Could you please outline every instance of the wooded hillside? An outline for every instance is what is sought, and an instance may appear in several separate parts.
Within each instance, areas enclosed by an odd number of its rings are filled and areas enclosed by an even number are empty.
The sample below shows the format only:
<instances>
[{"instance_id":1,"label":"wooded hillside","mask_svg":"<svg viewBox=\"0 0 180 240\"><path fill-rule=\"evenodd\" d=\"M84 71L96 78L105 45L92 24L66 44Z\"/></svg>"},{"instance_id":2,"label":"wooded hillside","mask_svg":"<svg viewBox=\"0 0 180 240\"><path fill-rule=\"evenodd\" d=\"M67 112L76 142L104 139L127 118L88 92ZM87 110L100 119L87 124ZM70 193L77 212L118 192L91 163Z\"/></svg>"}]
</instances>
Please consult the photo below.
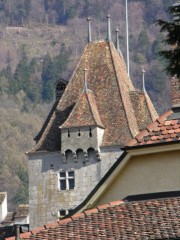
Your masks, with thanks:
<instances>
[{"instance_id":1,"label":"wooded hillside","mask_svg":"<svg viewBox=\"0 0 180 240\"><path fill-rule=\"evenodd\" d=\"M0 99L1 103L0 126L1 149L0 154L0 191L8 191L8 196L11 203L11 208L21 202L28 202L28 196L27 190L28 182L26 157L24 153L34 144L32 139L37 134L50 106L54 100L54 89L56 81L60 78L68 80L71 75L87 41L87 25L86 18L91 15L92 21L92 40L106 39L106 16L108 12L111 15L112 39L115 40L115 30L118 25L120 37L120 47L126 60L125 15L125 0L15 0L0 0ZM163 36L159 32L159 28L154 22L159 18L168 19L167 8L175 1L171 0L129 0L128 5L129 13L130 75L135 86L142 89L142 67L146 71L145 76L146 88L158 111L162 113L170 107L170 78L163 71L166 62L158 55L158 51L162 50L164 46L162 42Z\"/></svg>"}]
</instances>

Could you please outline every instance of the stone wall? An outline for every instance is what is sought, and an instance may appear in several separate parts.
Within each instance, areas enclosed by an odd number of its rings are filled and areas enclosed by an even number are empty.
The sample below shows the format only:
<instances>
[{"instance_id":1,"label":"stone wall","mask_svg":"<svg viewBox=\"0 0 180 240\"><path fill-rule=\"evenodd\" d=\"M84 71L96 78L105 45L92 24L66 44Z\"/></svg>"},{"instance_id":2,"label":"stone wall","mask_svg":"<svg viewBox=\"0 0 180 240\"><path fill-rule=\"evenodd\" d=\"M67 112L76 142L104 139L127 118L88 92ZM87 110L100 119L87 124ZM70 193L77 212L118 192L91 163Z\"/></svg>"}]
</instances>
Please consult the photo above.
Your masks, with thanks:
<instances>
[{"instance_id":1,"label":"stone wall","mask_svg":"<svg viewBox=\"0 0 180 240\"><path fill-rule=\"evenodd\" d=\"M101 150L100 156L101 160L100 162L96 157L92 157L84 162L80 160L76 161L72 159L66 162L63 161L61 152L38 154L29 156L29 195L30 217L30 227L31 229L35 227L40 226L49 222L56 221L58 217L58 211L61 210L68 209L69 210L74 208L80 204L87 196L113 164L122 153L120 148L107 148ZM72 190L60 190L59 172L65 171L70 170L74 171L75 177L75 188Z\"/></svg>"}]
</instances>

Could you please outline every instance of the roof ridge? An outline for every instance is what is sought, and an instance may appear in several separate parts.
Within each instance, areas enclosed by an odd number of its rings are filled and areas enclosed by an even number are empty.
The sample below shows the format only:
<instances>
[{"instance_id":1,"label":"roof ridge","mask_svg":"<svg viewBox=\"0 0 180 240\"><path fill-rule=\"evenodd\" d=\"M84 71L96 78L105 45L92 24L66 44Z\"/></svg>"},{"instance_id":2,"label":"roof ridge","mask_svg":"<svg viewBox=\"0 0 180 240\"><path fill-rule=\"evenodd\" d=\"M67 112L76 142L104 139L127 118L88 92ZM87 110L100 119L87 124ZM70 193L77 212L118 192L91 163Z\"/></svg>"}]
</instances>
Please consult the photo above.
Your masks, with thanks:
<instances>
[{"instance_id":1,"label":"roof ridge","mask_svg":"<svg viewBox=\"0 0 180 240\"><path fill-rule=\"evenodd\" d=\"M126 109L125 113L126 119L128 123L128 127L133 138L134 134L135 136L135 131L133 131L132 126L135 126L136 130L139 130L135 115L134 114L133 112L131 113L135 116L133 116L134 120L133 118L133 124L130 124L130 122L131 118L129 116L128 118L128 113L124 99L124 91L122 91L121 87L119 79L118 81L118 76L114 60L111 47L115 46L111 44L111 43L107 44L109 45L110 52L113 65L116 77L117 83L119 88L119 92L122 99L122 103L124 107L124 109ZM126 83L129 89L129 93L130 91L131 90L129 85L127 84L129 83ZM131 103L131 101L129 98L129 102ZM117 53L119 57L120 57L118 53ZM131 80L130 82L132 83ZM133 88L133 85L132 86ZM133 110L133 107L132 108Z\"/></svg>"},{"instance_id":2,"label":"roof ridge","mask_svg":"<svg viewBox=\"0 0 180 240\"><path fill-rule=\"evenodd\" d=\"M95 122L97 125L98 127L99 125L95 117L94 110L95 112L95 110L92 105L91 100L89 97L89 94L87 93L91 93L94 99L95 103L95 107L97 110L97 114L99 115L99 119L102 124L101 128L102 127L104 127L103 123L102 123L98 109L96 102L94 93L93 92L92 90L91 92L87 92L86 95L88 102L89 103L91 112Z\"/></svg>"},{"instance_id":3,"label":"roof ridge","mask_svg":"<svg viewBox=\"0 0 180 240\"><path fill-rule=\"evenodd\" d=\"M147 92L144 92L144 94L147 106L151 117L152 121L154 121L159 117L157 112L154 107L149 96Z\"/></svg>"}]
</instances>

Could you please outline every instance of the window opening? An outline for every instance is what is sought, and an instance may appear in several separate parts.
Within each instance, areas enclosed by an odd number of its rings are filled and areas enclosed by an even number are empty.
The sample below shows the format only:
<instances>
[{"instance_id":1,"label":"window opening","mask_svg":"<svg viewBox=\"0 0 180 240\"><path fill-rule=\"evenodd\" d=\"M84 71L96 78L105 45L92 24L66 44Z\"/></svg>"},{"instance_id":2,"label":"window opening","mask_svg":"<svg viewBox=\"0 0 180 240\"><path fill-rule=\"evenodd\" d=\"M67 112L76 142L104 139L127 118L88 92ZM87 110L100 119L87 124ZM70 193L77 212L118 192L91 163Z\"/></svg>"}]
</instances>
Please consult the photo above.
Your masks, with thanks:
<instances>
[{"instance_id":1,"label":"window opening","mask_svg":"<svg viewBox=\"0 0 180 240\"><path fill-rule=\"evenodd\" d=\"M54 169L54 164L50 164L50 168L53 169Z\"/></svg>"},{"instance_id":2,"label":"window opening","mask_svg":"<svg viewBox=\"0 0 180 240\"><path fill-rule=\"evenodd\" d=\"M59 217L61 218L65 217L66 213L66 210L60 210L59 213Z\"/></svg>"},{"instance_id":3,"label":"window opening","mask_svg":"<svg viewBox=\"0 0 180 240\"><path fill-rule=\"evenodd\" d=\"M73 159L73 154L71 150L66 150L65 153L66 161L72 161Z\"/></svg>"},{"instance_id":4,"label":"window opening","mask_svg":"<svg viewBox=\"0 0 180 240\"><path fill-rule=\"evenodd\" d=\"M90 127L89 130L89 137L92 137L92 131Z\"/></svg>"},{"instance_id":5,"label":"window opening","mask_svg":"<svg viewBox=\"0 0 180 240\"><path fill-rule=\"evenodd\" d=\"M63 171L65 172L60 172L59 174L60 186L60 190L73 190L75 187L75 176L74 171Z\"/></svg>"},{"instance_id":6,"label":"window opening","mask_svg":"<svg viewBox=\"0 0 180 240\"><path fill-rule=\"evenodd\" d=\"M79 149L76 151L77 157L78 160L83 162L85 159L84 153L82 149Z\"/></svg>"},{"instance_id":7,"label":"window opening","mask_svg":"<svg viewBox=\"0 0 180 240\"><path fill-rule=\"evenodd\" d=\"M70 130L68 128L68 137L70 137Z\"/></svg>"},{"instance_id":8,"label":"window opening","mask_svg":"<svg viewBox=\"0 0 180 240\"><path fill-rule=\"evenodd\" d=\"M80 138L81 135L80 128L78 131L78 135Z\"/></svg>"},{"instance_id":9,"label":"window opening","mask_svg":"<svg viewBox=\"0 0 180 240\"><path fill-rule=\"evenodd\" d=\"M59 209L58 215L60 219L64 217L68 214L71 214L73 211L73 209L69 209L65 210L66 209L61 209L60 211Z\"/></svg>"},{"instance_id":10,"label":"window opening","mask_svg":"<svg viewBox=\"0 0 180 240\"><path fill-rule=\"evenodd\" d=\"M94 161L92 160L96 160L96 158L97 158L95 149L91 148L90 147L87 151L88 155L88 159Z\"/></svg>"},{"instance_id":11,"label":"window opening","mask_svg":"<svg viewBox=\"0 0 180 240\"><path fill-rule=\"evenodd\" d=\"M63 94L66 87L66 84L63 82L61 81L60 80L56 86L56 99L61 98L61 97Z\"/></svg>"}]
</instances>

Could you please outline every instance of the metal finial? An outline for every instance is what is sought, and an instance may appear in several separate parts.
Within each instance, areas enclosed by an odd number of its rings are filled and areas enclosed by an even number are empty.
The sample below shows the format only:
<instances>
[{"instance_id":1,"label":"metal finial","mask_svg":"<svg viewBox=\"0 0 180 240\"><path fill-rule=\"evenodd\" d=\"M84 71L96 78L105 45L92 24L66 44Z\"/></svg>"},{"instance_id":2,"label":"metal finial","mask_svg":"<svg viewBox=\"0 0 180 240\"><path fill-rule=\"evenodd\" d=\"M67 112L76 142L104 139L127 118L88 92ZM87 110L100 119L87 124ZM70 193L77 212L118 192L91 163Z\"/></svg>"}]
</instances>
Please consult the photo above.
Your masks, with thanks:
<instances>
[{"instance_id":1,"label":"metal finial","mask_svg":"<svg viewBox=\"0 0 180 240\"><path fill-rule=\"evenodd\" d=\"M116 48L119 54L120 53L121 54L119 42L119 30L117 26L116 31Z\"/></svg>"},{"instance_id":2,"label":"metal finial","mask_svg":"<svg viewBox=\"0 0 180 240\"><path fill-rule=\"evenodd\" d=\"M111 18L109 14L107 16L107 41L110 42L111 40L111 25L110 18Z\"/></svg>"},{"instance_id":3,"label":"metal finial","mask_svg":"<svg viewBox=\"0 0 180 240\"><path fill-rule=\"evenodd\" d=\"M129 55L129 34L128 19L128 1L126 0L126 37L127 47L126 45L127 51L127 71L129 78L130 76L130 70Z\"/></svg>"},{"instance_id":4,"label":"metal finial","mask_svg":"<svg viewBox=\"0 0 180 240\"><path fill-rule=\"evenodd\" d=\"M117 26L116 31L116 46L117 52L121 55L119 56L123 57L120 47L119 40L119 30Z\"/></svg>"},{"instance_id":5,"label":"metal finial","mask_svg":"<svg viewBox=\"0 0 180 240\"><path fill-rule=\"evenodd\" d=\"M143 92L146 93L145 82L145 77L144 79L145 71L146 70L142 69L142 73L143 87Z\"/></svg>"},{"instance_id":6,"label":"metal finial","mask_svg":"<svg viewBox=\"0 0 180 240\"><path fill-rule=\"evenodd\" d=\"M89 17L87 18L88 24L88 43L92 41L91 36L91 18Z\"/></svg>"},{"instance_id":7,"label":"metal finial","mask_svg":"<svg viewBox=\"0 0 180 240\"><path fill-rule=\"evenodd\" d=\"M84 90L82 90L86 93L88 91L87 82L87 70L85 65L84 72Z\"/></svg>"}]
</instances>

